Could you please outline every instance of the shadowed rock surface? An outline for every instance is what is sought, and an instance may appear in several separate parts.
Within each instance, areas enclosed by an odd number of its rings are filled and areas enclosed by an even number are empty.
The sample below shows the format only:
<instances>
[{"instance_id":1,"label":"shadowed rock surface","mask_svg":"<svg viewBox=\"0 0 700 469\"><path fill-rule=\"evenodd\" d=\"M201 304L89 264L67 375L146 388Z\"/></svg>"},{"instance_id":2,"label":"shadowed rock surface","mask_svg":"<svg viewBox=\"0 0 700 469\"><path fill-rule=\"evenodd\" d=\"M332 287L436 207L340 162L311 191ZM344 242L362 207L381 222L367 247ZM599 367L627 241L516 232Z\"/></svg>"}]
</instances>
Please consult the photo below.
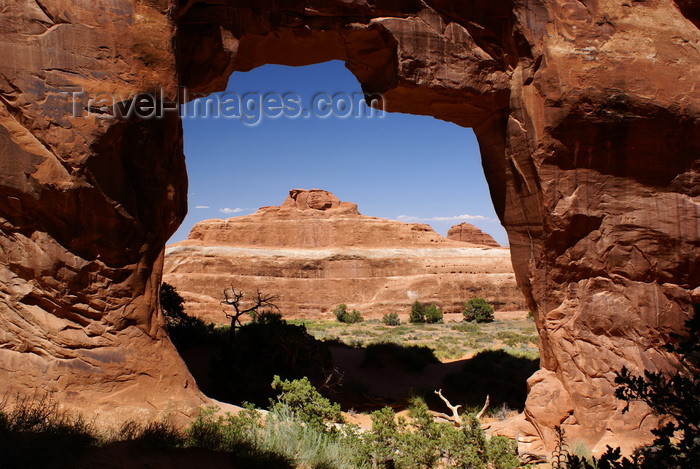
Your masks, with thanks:
<instances>
[{"instance_id":1,"label":"shadowed rock surface","mask_svg":"<svg viewBox=\"0 0 700 469\"><path fill-rule=\"evenodd\" d=\"M424 224L406 223L361 215L355 204L340 201L330 192L319 190L292 190L282 206L264 207L254 214L222 220L208 220L195 224L187 240L167 246L163 280L174 286L186 301L186 312L214 322L228 323L221 303L224 288L234 287L251 295L257 290L280 296L275 302L284 316L311 318L333 318L332 311L340 302L375 317L391 312L409 312L413 301L433 302L450 312L461 312L464 302L475 296L483 297L500 310L522 310L526 307L522 294L517 287L508 250L488 248L477 243L467 244L446 239Z\"/></svg>"},{"instance_id":2,"label":"shadowed rock surface","mask_svg":"<svg viewBox=\"0 0 700 469\"><path fill-rule=\"evenodd\" d=\"M700 61L697 1L513 0L456 2L444 0L204 1L136 0L20 0L4 4L0 21L0 252L0 392L26 393L45 388L64 404L119 414L184 412L203 399L165 335L156 300L165 243L185 215L186 182L180 121L172 112L158 119L71 117L65 91L118 94L122 105L134 103L129 96L162 88L162 99L174 100L180 83L193 93L223 90L230 73L270 63L301 65L333 59L343 59L367 92L382 92L387 110L433 116L475 129L494 205L508 235L517 280L535 317L541 339L542 369L531 380L523 431L551 443L553 425L562 423L571 439L583 439L596 451L621 438L627 449L655 423L640 405L622 416L623 404L613 399L613 372L625 365L633 371L672 369L676 360L662 347L691 314L691 291L697 300L700 281L699 171L700 139L697 79ZM93 112L109 117L109 108L93 104ZM78 99L77 110L85 113L90 103Z\"/></svg>"}]
</instances>

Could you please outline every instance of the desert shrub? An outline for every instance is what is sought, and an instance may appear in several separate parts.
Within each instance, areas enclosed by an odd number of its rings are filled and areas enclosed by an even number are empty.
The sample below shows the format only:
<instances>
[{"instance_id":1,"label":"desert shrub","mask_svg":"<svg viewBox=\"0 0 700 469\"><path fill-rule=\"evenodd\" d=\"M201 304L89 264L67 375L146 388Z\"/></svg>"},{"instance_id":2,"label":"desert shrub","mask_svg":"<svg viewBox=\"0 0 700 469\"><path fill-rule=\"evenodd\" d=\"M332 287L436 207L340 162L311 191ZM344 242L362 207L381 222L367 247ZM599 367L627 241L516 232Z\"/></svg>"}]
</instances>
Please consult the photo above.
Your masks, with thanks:
<instances>
[{"instance_id":1,"label":"desert shrub","mask_svg":"<svg viewBox=\"0 0 700 469\"><path fill-rule=\"evenodd\" d=\"M443 311L438 307L434 304L424 307L424 315L426 323L441 323L443 320Z\"/></svg>"},{"instance_id":2,"label":"desert shrub","mask_svg":"<svg viewBox=\"0 0 700 469\"><path fill-rule=\"evenodd\" d=\"M81 418L59 411L57 405L45 398L34 401L28 398L18 398L11 409L6 409L7 402L3 402L0 408L0 466L11 468L75 467L75 463L86 450L100 442L95 428Z\"/></svg>"},{"instance_id":3,"label":"desert shrub","mask_svg":"<svg viewBox=\"0 0 700 469\"><path fill-rule=\"evenodd\" d=\"M333 312L339 322L344 323L350 324L362 322L364 319L360 311L356 310L352 310L352 312L348 312L346 304L340 304L335 308Z\"/></svg>"},{"instance_id":4,"label":"desert shrub","mask_svg":"<svg viewBox=\"0 0 700 469\"><path fill-rule=\"evenodd\" d=\"M507 419L518 413L518 411L511 408L504 402L499 406L489 407L485 413L499 421L502 421Z\"/></svg>"},{"instance_id":5,"label":"desert shrub","mask_svg":"<svg viewBox=\"0 0 700 469\"><path fill-rule=\"evenodd\" d=\"M305 424L314 426L323 431L327 430L327 423L345 423L339 404L330 402L327 398L323 397L309 381L306 377L294 380L281 380L279 376L273 376L272 388L279 392L270 410L274 410L283 407L289 408Z\"/></svg>"},{"instance_id":6,"label":"desert shrub","mask_svg":"<svg viewBox=\"0 0 700 469\"><path fill-rule=\"evenodd\" d=\"M352 439L327 433L314 426L305 424L292 409L281 405L271 411L259 431L257 442L259 448L272 453L282 455L294 463L294 467L303 467L323 469L370 469L367 464L357 460L357 456L352 445Z\"/></svg>"},{"instance_id":7,"label":"desert shrub","mask_svg":"<svg viewBox=\"0 0 700 469\"><path fill-rule=\"evenodd\" d=\"M409 317L409 323L425 323L425 313L423 304L422 304L417 300L412 304L411 311Z\"/></svg>"},{"instance_id":8,"label":"desert shrub","mask_svg":"<svg viewBox=\"0 0 700 469\"><path fill-rule=\"evenodd\" d=\"M344 322L349 323L358 323L364 321L364 319L362 316L361 312L357 310L353 310L353 311L344 317Z\"/></svg>"},{"instance_id":9,"label":"desert shrub","mask_svg":"<svg viewBox=\"0 0 700 469\"><path fill-rule=\"evenodd\" d=\"M429 469L441 467L451 467L483 469L489 468L510 469L518 467L520 463L516 455L516 448L514 443L504 437L494 437L487 439L478 420L472 416L463 416L464 425L458 429L451 424L436 422L425 403L419 399L413 399L409 408L409 419L397 418L392 409L386 408L372 413L372 430L361 435L363 444L358 451L363 460L368 460L375 468L417 469Z\"/></svg>"},{"instance_id":10,"label":"desert shrub","mask_svg":"<svg viewBox=\"0 0 700 469\"><path fill-rule=\"evenodd\" d=\"M229 330L228 326L220 326L213 323L206 323L201 319L191 317L188 321L176 323L172 323L167 326L168 335L180 354L190 349L204 345L209 346L226 343L228 340Z\"/></svg>"},{"instance_id":11,"label":"desert shrub","mask_svg":"<svg viewBox=\"0 0 700 469\"><path fill-rule=\"evenodd\" d=\"M410 402L409 411L411 430L404 432L400 446L400 454L398 461L402 467L434 468L440 460L442 451L441 442L442 431L446 426L440 424L435 421L426 404L422 399L414 398Z\"/></svg>"},{"instance_id":12,"label":"desert shrub","mask_svg":"<svg viewBox=\"0 0 700 469\"><path fill-rule=\"evenodd\" d=\"M122 436L124 440L134 442L139 446L143 448L163 450L168 450L184 446L187 437L171 423L161 421L159 422L152 422L142 426L138 424L137 430L126 438L124 438L125 434L124 427L122 427Z\"/></svg>"},{"instance_id":13,"label":"desert shrub","mask_svg":"<svg viewBox=\"0 0 700 469\"><path fill-rule=\"evenodd\" d=\"M287 455L270 449L271 445L263 440L263 432L265 421L262 412L255 410L252 405L246 404L244 409L235 414L217 415L219 409L215 407L207 407L201 410L200 414L190 425L187 430L187 447L198 448L214 452L229 452L239 465L248 469L290 469L294 467L293 460Z\"/></svg>"},{"instance_id":14,"label":"desert shrub","mask_svg":"<svg viewBox=\"0 0 700 469\"><path fill-rule=\"evenodd\" d=\"M235 414L217 415L219 408L212 406L202 408L199 415L192 421L187 430L187 446L205 449L213 451L226 451L237 445L248 445L254 441L257 428L262 425L263 417L262 412L255 410L252 405L245 403L244 409Z\"/></svg>"},{"instance_id":15,"label":"desert shrub","mask_svg":"<svg viewBox=\"0 0 700 469\"><path fill-rule=\"evenodd\" d=\"M278 394L269 386L276 374L283 379L296 379L306 376L313 383L318 385L324 382L327 370L333 369L333 360L329 348L324 342L317 340L307 332L305 326L289 324L284 320L273 315L261 314L256 320L240 327L233 341L224 343L210 364L211 395L217 399L232 403L250 402L262 406L267 405L269 400Z\"/></svg>"},{"instance_id":16,"label":"desert shrub","mask_svg":"<svg viewBox=\"0 0 700 469\"><path fill-rule=\"evenodd\" d=\"M251 315L253 322L260 324L267 325L282 325L285 321L283 318L281 313L274 311L270 311L264 310L259 312L255 312Z\"/></svg>"},{"instance_id":17,"label":"desert shrub","mask_svg":"<svg viewBox=\"0 0 700 469\"><path fill-rule=\"evenodd\" d=\"M168 325L174 324L178 324L182 322L186 322L191 318L184 313L184 299L179 294L173 286L163 281L160 288L160 301L161 309Z\"/></svg>"},{"instance_id":18,"label":"desert shrub","mask_svg":"<svg viewBox=\"0 0 700 469\"><path fill-rule=\"evenodd\" d=\"M333 311L333 313L339 322L343 322L343 318L347 313L347 305L345 304L339 304Z\"/></svg>"},{"instance_id":19,"label":"desert shrub","mask_svg":"<svg viewBox=\"0 0 700 469\"><path fill-rule=\"evenodd\" d=\"M390 326L399 326L401 323L400 319L397 313L396 312L392 312L392 313L385 314L382 319L382 321L385 325Z\"/></svg>"},{"instance_id":20,"label":"desert shrub","mask_svg":"<svg viewBox=\"0 0 700 469\"><path fill-rule=\"evenodd\" d=\"M372 412L371 416L372 424L372 429L363 436L362 444L360 448L360 459L371 461L372 467L379 468L383 468L394 467L394 461L397 457L401 440L401 434L404 430L405 426L405 420L397 420L395 413L391 408L386 407L382 409Z\"/></svg>"},{"instance_id":21,"label":"desert shrub","mask_svg":"<svg viewBox=\"0 0 700 469\"><path fill-rule=\"evenodd\" d=\"M419 371L425 368L428 364L439 362L432 349L426 346L410 345L405 345L389 342L369 344L365 349L365 356L362 365L363 367L372 366L389 366L392 361L401 364L407 369L415 371Z\"/></svg>"},{"instance_id":22,"label":"desert shrub","mask_svg":"<svg viewBox=\"0 0 700 469\"><path fill-rule=\"evenodd\" d=\"M200 415L189 427L188 432L190 445L215 451L225 451L234 453L238 462L242 456L256 461L256 466L245 464L241 467L267 467L262 461L272 462L272 467L293 467L353 469L364 469L369 467L357 459L357 453L354 449L356 436L353 428L341 431L329 424L343 421L338 404L331 403L320 395L307 379L288 381L276 377L272 384L280 393L266 415L247 404L237 415L216 415L217 408L204 408Z\"/></svg>"},{"instance_id":23,"label":"desert shrub","mask_svg":"<svg viewBox=\"0 0 700 469\"><path fill-rule=\"evenodd\" d=\"M443 313L441 309L434 304L426 305L428 304L423 304L416 300L412 305L411 311L409 317L409 322L414 323L440 323L443 319Z\"/></svg>"},{"instance_id":24,"label":"desert shrub","mask_svg":"<svg viewBox=\"0 0 700 469\"><path fill-rule=\"evenodd\" d=\"M466 321L476 321L477 323L492 322L494 319L494 310L484 299L476 297L469 300L464 306L463 314Z\"/></svg>"},{"instance_id":25,"label":"desert shrub","mask_svg":"<svg viewBox=\"0 0 700 469\"><path fill-rule=\"evenodd\" d=\"M184 300L178 293L174 287L164 282L161 284L160 293L161 308L165 317L167 329L171 340L180 353L203 344L210 344L213 342L220 342L220 336L227 333L222 327L216 326L212 323L207 324L201 319L187 315L183 309Z\"/></svg>"}]
</instances>

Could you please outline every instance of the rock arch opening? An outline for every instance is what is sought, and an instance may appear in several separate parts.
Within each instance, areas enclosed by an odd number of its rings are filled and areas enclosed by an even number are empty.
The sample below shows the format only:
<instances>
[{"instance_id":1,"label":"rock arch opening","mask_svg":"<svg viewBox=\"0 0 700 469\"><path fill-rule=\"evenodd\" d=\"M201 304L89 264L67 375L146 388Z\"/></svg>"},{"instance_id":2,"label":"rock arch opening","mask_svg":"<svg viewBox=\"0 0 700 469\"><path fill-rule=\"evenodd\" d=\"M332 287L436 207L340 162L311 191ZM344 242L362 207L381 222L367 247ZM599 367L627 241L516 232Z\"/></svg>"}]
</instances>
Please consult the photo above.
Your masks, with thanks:
<instances>
[{"instance_id":1,"label":"rock arch opening","mask_svg":"<svg viewBox=\"0 0 700 469\"><path fill-rule=\"evenodd\" d=\"M185 297L185 312L219 324L231 322L222 303L223 290L232 286L250 297L258 290L276 295L279 312L288 320L330 321L309 326L310 333L328 340L348 343L347 330L339 332L332 310L340 304L361 311L365 320L379 322L384 314L396 313L406 325L413 301L436 304L446 312L444 325L437 326L447 342L461 339L453 324L462 320L463 303L474 297L483 297L497 309L498 318L521 316L522 321L506 326L529 331L529 342L514 347L529 355L518 378L473 376L485 383L467 396L475 406L490 392L494 409L502 403L522 410L526 391L525 379L531 374L536 352L534 325L525 320L527 308L515 281L508 250L482 240L473 226L461 224L459 238L446 240L449 228L467 220L491 232L501 228L489 198L476 140L471 130L428 117L393 114L366 108L359 83L340 61L303 67L265 66L248 73L233 72L225 92L210 95L183 112L184 143L189 175L189 215L166 249L163 279ZM439 389L445 374L461 371L461 358L484 348L462 334L461 343L441 346L436 356L451 363L431 364L426 374L394 369L377 370L361 366L365 350L331 344L337 367L351 384L334 397L350 407L368 409L385 399L400 405L417 386ZM211 385L210 373L201 368L202 358L190 348L184 356L201 389L213 397L237 403L247 400L267 404L268 392L250 392L237 384L228 392ZM430 333L421 333L421 341L393 335L380 326L357 333L386 333L372 341L396 340L408 345L424 344ZM350 103L351 109L324 113L315 103L317 97ZM373 390L374 404L352 393L359 383ZM496 329L488 326L481 342L498 341ZM273 106L274 117L259 108L267 98ZM321 187L334 192L290 190L294 187ZM278 108L286 98L289 106L287 115ZM200 353L214 353L211 347L203 346ZM229 115L221 111L224 105L232 105ZM506 244L505 231L495 235ZM352 344L370 344L356 337ZM430 141L415 136L431 135ZM251 99L251 107L241 103Z\"/></svg>"},{"instance_id":2,"label":"rock arch opening","mask_svg":"<svg viewBox=\"0 0 700 469\"><path fill-rule=\"evenodd\" d=\"M65 100L75 92L133 97L158 87L167 101L176 99L178 84L202 93L224 88L228 74L270 63L301 65L334 59L345 61L367 92L384 93L389 110L433 116L475 129L494 206L508 233L517 278L535 316L541 340L542 368L532 379L525 417L532 433L550 442L554 425L562 424L597 450L609 442L634 441L653 423L641 406L622 418L622 404L611 399L614 371L624 365L636 371L672 369L675 359L662 348L671 333L680 331L699 296L698 164L700 123L696 83L699 34L696 13L682 2L528 2L366 1L302 2L114 1L107 8L76 8L68 12L57 2L15 2L1 16L4 61L0 61L0 145L3 167L0 206L3 261L0 269L2 345L0 349L1 392L20 393L44 386L68 406L124 413L172 413L206 403L164 336L156 302L164 244L184 216L186 187L178 118L144 120L74 115ZM100 109L80 100L79 110Z\"/></svg>"}]
</instances>

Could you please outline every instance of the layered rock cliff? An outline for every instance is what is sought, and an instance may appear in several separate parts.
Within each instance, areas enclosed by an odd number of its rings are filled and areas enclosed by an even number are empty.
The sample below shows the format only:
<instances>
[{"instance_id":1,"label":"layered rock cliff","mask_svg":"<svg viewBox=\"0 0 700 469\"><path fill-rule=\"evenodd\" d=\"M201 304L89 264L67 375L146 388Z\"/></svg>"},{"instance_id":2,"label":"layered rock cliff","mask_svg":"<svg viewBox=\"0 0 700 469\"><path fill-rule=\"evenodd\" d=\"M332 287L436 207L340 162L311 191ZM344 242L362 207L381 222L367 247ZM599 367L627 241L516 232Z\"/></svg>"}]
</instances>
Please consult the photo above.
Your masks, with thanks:
<instances>
[{"instance_id":1,"label":"layered rock cliff","mask_svg":"<svg viewBox=\"0 0 700 469\"><path fill-rule=\"evenodd\" d=\"M460 224L453 226L448 230L447 237L448 239L493 247L500 247L500 245L494 240L492 236L487 233L485 233L473 225L466 223L460 223Z\"/></svg>"},{"instance_id":2,"label":"layered rock cliff","mask_svg":"<svg viewBox=\"0 0 700 469\"><path fill-rule=\"evenodd\" d=\"M625 366L635 372L673 370L676 360L663 346L691 315L700 282L700 97L696 78L700 73L700 34L697 1L506 0L458 2L445 0L172 1L168 0L20 0L3 4L0 20L0 247L0 393L25 394L44 387L63 404L97 408L121 417L127 408L136 412L179 411L203 400L164 334L157 298L164 244L185 215L186 180L179 118L173 111L145 120L134 114L114 118L115 108L87 98L106 93L123 110L138 102L143 112L150 102L173 104L180 84L193 93L223 90L230 73L270 63L299 65L343 59L367 92L382 93L386 110L432 116L475 129L495 209L508 234L516 277L535 316L541 343L542 370L532 378L525 415L530 434L552 443L554 425L563 425L571 439L583 439L597 452L621 436L634 441L647 437L654 420L639 403L623 415L624 404L613 398L614 372Z\"/></svg>"},{"instance_id":3,"label":"layered rock cliff","mask_svg":"<svg viewBox=\"0 0 700 469\"><path fill-rule=\"evenodd\" d=\"M330 193L320 190L292 190L282 206L264 207L254 214L222 220L208 220L195 225L187 240L167 246L163 280L176 287L186 300L186 311L210 321L227 322L221 304L223 290L231 286L250 293L259 290L279 296L277 303L283 315L301 317L332 317L331 310L342 302L369 315L379 316L389 312L408 312L413 301L434 302L448 311L460 312L465 301L475 296L484 297L498 308L509 310L522 310L526 304L516 284L508 249L496 249L476 243L468 244L448 240L423 224L410 224L361 215L354 204L340 201Z\"/></svg>"}]
</instances>

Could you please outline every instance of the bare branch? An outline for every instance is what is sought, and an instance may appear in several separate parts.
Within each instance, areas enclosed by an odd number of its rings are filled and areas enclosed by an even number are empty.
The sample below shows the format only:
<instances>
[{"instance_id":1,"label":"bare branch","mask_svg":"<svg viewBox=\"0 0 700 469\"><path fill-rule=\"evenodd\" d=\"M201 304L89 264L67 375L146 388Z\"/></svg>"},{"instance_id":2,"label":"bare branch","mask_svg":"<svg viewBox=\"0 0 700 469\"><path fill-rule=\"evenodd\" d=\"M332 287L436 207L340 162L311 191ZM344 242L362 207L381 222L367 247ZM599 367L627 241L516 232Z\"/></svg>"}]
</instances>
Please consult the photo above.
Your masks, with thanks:
<instances>
[{"instance_id":1,"label":"bare branch","mask_svg":"<svg viewBox=\"0 0 700 469\"><path fill-rule=\"evenodd\" d=\"M246 314L253 314L263 307L279 309L274 302L278 299L277 295L262 294L258 288L254 298L248 306L243 306L243 299L245 295L243 291L237 291L233 285L228 289L224 289L223 294L224 298L220 303L233 307L233 312L223 312L231 321L231 337L234 337L237 326L242 326L240 318Z\"/></svg>"},{"instance_id":2,"label":"bare branch","mask_svg":"<svg viewBox=\"0 0 700 469\"><path fill-rule=\"evenodd\" d=\"M476 418L479 421L487 409L489 405L490 401L490 397L491 396L487 395L485 403L483 407L479 413L477 413Z\"/></svg>"},{"instance_id":3,"label":"bare branch","mask_svg":"<svg viewBox=\"0 0 700 469\"><path fill-rule=\"evenodd\" d=\"M344 379L344 373L338 367L334 367L330 372L324 368L322 371L325 376L325 381L322 385L318 387L318 390L322 390L324 389L334 393L338 392L338 387L342 386Z\"/></svg>"},{"instance_id":4,"label":"bare branch","mask_svg":"<svg viewBox=\"0 0 700 469\"><path fill-rule=\"evenodd\" d=\"M453 421L453 422L459 426L463 424L460 416L458 412L459 408L463 406L461 405L455 406L451 404L449 400L442 395L442 391L441 389L437 391L434 391L443 401L446 405L452 412L452 417L447 416L449 420Z\"/></svg>"}]
</instances>

